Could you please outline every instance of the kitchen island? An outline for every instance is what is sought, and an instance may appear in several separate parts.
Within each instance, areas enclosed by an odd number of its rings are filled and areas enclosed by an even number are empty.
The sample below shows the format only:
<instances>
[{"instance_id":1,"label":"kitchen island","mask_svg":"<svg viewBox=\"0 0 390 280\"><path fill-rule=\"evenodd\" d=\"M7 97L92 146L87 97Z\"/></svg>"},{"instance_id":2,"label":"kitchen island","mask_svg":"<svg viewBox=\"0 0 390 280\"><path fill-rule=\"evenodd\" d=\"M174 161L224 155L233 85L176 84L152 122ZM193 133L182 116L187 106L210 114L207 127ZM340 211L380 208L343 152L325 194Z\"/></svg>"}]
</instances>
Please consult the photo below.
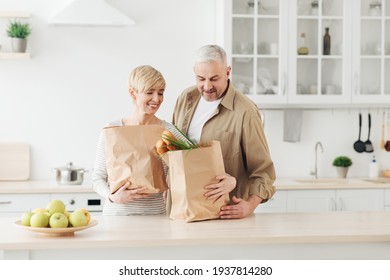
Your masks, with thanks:
<instances>
[{"instance_id":1,"label":"kitchen island","mask_svg":"<svg viewBox=\"0 0 390 280\"><path fill-rule=\"evenodd\" d=\"M132 216L128 217L92 216L99 223L95 226L71 235L56 236L33 232L17 227L14 223L19 217L0 217L0 258L8 259L172 259L190 260L195 259L385 259L390 259L390 212L331 212L325 213L257 213L245 219L235 220L216 220L188 223L170 220L167 216Z\"/></svg>"}]
</instances>

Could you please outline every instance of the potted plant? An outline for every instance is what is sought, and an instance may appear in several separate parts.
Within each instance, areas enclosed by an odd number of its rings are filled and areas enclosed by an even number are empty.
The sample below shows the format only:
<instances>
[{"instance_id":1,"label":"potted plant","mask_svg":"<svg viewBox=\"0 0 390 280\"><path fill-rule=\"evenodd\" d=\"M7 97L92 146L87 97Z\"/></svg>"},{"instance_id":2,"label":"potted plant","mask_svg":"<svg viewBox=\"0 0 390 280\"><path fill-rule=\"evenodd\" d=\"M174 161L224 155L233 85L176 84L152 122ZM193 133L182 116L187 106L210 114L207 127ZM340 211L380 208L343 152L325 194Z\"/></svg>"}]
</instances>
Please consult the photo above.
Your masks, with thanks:
<instances>
[{"instance_id":1,"label":"potted plant","mask_svg":"<svg viewBox=\"0 0 390 280\"><path fill-rule=\"evenodd\" d=\"M338 176L340 178L346 178L347 176L348 170L351 165L352 165L352 161L349 157L345 156L339 156L335 158L333 162L333 166L335 166L337 170Z\"/></svg>"},{"instance_id":2,"label":"potted plant","mask_svg":"<svg viewBox=\"0 0 390 280\"><path fill-rule=\"evenodd\" d=\"M7 32L7 36L11 38L11 47L13 52L24 52L26 51L27 43L27 39L28 37L31 33L31 29L28 23L23 23L19 21L15 20L14 21L10 21L6 31Z\"/></svg>"}]
</instances>

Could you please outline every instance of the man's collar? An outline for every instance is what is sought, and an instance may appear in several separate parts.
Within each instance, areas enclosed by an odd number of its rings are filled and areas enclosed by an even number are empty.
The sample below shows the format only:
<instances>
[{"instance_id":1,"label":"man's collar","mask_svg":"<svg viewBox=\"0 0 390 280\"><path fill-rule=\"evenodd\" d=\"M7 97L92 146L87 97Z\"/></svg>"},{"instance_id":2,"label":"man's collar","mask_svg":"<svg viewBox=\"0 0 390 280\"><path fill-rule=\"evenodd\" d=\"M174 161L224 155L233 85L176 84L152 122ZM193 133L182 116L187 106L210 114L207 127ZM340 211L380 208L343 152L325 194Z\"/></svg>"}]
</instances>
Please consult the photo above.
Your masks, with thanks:
<instances>
[{"instance_id":1,"label":"man's collar","mask_svg":"<svg viewBox=\"0 0 390 280\"><path fill-rule=\"evenodd\" d=\"M235 96L235 92L234 88L231 84L229 78L228 82L228 86L226 92L222 98L221 105L222 105L226 108L230 110L233 110L233 104Z\"/></svg>"}]
</instances>

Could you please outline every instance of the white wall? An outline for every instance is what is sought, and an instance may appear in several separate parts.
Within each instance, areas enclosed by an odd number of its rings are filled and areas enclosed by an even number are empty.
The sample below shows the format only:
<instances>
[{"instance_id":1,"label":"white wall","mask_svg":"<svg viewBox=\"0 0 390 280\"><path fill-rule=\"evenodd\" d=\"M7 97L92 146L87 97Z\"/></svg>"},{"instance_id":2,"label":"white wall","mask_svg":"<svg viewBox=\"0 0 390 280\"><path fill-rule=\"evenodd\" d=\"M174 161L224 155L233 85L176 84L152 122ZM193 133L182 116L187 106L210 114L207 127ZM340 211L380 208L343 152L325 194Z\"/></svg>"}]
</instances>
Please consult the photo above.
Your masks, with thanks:
<instances>
[{"instance_id":1,"label":"white wall","mask_svg":"<svg viewBox=\"0 0 390 280\"><path fill-rule=\"evenodd\" d=\"M196 49L202 45L215 42L215 1L205 0L151 0L147 1L135 0L115 0L108 1L136 20L136 25L123 28L59 27L48 26L47 21L71 0L1 0L0 10L18 10L29 11L33 14L29 20L33 30L28 44L28 50L32 55L32 60L0 60L0 142L19 141L30 143L32 154L32 179L46 179L52 177L51 168L63 166L69 161L73 161L75 165L92 169L97 139L101 127L108 122L128 115L132 109L132 103L127 94L127 76L132 69L141 64L151 64L162 72L167 81L165 101L159 112L161 118L171 120L171 114L176 98L181 91L194 83L192 68L192 55ZM0 43L5 51L10 48L4 29L0 29ZM8 21L0 18L0 24L6 25Z\"/></svg>"},{"instance_id":2,"label":"white wall","mask_svg":"<svg viewBox=\"0 0 390 280\"><path fill-rule=\"evenodd\" d=\"M126 84L127 76L131 69L141 64L151 64L163 73L167 81L165 102L158 114L161 118L169 120L177 96L186 87L194 83L192 68L192 55L199 46L216 42L215 25L215 1L207 0L112 0L108 1L136 20L136 25L123 28L58 27L48 26L48 20L71 0L1 0L0 10L29 10L33 15L29 20L33 29L28 48L32 55L32 60L0 60L0 142L17 141L30 143L32 154L32 179L51 179L54 175L50 170L54 167L64 166L68 161L73 161L75 165L92 170L97 138L101 127L109 121L128 115L133 108L127 93ZM319 175L328 177L336 174L330 163L336 155L345 154L352 157L354 164L350 174L354 176L366 176L369 154L356 154L351 147L357 138L358 119L356 110L319 111L305 111L301 143L283 143L283 111L266 111L266 132L279 177L307 177L314 160L314 146L316 141L322 141L325 151L319 157ZM379 151L381 111L372 110L373 120L372 140L376 151ZM390 168L390 153L376 153L383 166ZM5 52L9 47L9 40L0 29L0 42ZM8 22L0 18L0 27ZM362 135L366 141L366 127Z\"/></svg>"}]
</instances>

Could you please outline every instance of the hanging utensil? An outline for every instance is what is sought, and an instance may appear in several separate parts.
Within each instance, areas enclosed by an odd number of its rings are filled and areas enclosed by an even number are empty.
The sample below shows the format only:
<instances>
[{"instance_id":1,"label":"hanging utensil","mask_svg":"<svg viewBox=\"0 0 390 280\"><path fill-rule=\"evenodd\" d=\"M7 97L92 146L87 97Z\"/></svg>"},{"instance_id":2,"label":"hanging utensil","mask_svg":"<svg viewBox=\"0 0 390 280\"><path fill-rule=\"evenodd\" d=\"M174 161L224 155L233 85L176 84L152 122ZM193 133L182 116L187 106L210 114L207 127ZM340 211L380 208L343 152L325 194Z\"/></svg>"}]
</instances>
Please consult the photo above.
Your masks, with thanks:
<instances>
[{"instance_id":1,"label":"hanging utensil","mask_svg":"<svg viewBox=\"0 0 390 280\"><path fill-rule=\"evenodd\" d=\"M385 125L385 111L383 111L382 126L382 134L381 138L380 147L382 149L384 149L385 143L384 139Z\"/></svg>"},{"instance_id":2,"label":"hanging utensil","mask_svg":"<svg viewBox=\"0 0 390 280\"><path fill-rule=\"evenodd\" d=\"M371 115L369 112L368 117L368 137L366 141L365 142L365 152L370 153L372 153L374 150L372 143L369 138L370 138L371 124Z\"/></svg>"},{"instance_id":3,"label":"hanging utensil","mask_svg":"<svg viewBox=\"0 0 390 280\"><path fill-rule=\"evenodd\" d=\"M362 119L361 113L359 113L359 136L358 140L354 143L354 150L359 153L361 153L365 151L365 144L364 142L360 140L361 135L361 131ZM390 147L390 140L389 142L389 149Z\"/></svg>"},{"instance_id":4,"label":"hanging utensil","mask_svg":"<svg viewBox=\"0 0 390 280\"><path fill-rule=\"evenodd\" d=\"M390 121L389 119L390 115L388 115L387 128L387 134L388 134L386 143L385 143L384 147L386 151L390 152Z\"/></svg>"}]
</instances>

